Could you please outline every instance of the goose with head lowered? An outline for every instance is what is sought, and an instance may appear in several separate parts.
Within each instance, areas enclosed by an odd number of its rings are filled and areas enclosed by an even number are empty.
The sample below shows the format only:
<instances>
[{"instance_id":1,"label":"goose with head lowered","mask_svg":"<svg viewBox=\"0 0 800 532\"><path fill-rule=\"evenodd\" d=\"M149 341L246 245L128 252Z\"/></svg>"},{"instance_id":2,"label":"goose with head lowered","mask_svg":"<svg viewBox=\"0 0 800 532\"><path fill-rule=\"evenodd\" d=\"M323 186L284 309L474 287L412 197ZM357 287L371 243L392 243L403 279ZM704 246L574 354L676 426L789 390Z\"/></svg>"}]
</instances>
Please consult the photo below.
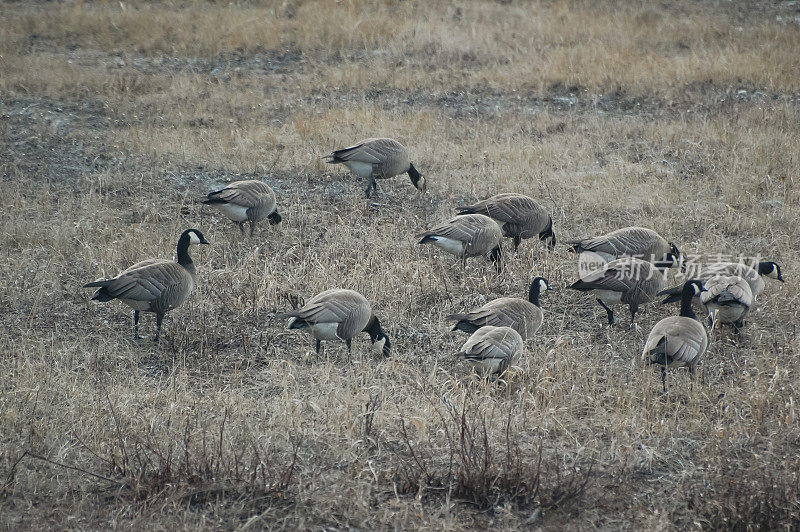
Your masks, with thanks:
<instances>
[{"instance_id":1,"label":"goose with head lowered","mask_svg":"<svg viewBox=\"0 0 800 532\"><path fill-rule=\"evenodd\" d=\"M609 262L599 269L588 273L568 287L579 291L594 293L597 301L607 312L609 325L614 325L614 314L611 307L623 303L628 305L631 315L631 326L633 326L635 315L640 305L650 302L663 287L665 274L654 263L631 257L626 257Z\"/></svg>"},{"instance_id":2,"label":"goose with head lowered","mask_svg":"<svg viewBox=\"0 0 800 532\"><path fill-rule=\"evenodd\" d=\"M549 249L554 249L556 242L551 216L543 207L532 198L523 194L511 193L501 193L471 205L457 208L458 214L481 214L491 217L499 224L505 237L512 238L515 252L518 248L522 239L537 237L542 241L546 241Z\"/></svg>"},{"instance_id":3,"label":"goose with head lowered","mask_svg":"<svg viewBox=\"0 0 800 532\"><path fill-rule=\"evenodd\" d=\"M463 314L454 314L447 316L447 319L457 321L452 330L461 330L470 334L487 325L510 327L519 333L523 340L533 337L540 328L543 322L543 313L539 302L541 291L552 290L546 278L536 277L532 282L529 289L529 296L527 301L521 298L507 297L498 298L487 303L479 308Z\"/></svg>"},{"instance_id":4,"label":"goose with head lowered","mask_svg":"<svg viewBox=\"0 0 800 532\"><path fill-rule=\"evenodd\" d=\"M753 303L753 295L749 285L745 279L735 276L717 275L704 282L705 291L700 294L700 299L707 311L711 325L715 322L731 324L737 332L743 327L745 317L748 313Z\"/></svg>"},{"instance_id":5,"label":"goose with head lowered","mask_svg":"<svg viewBox=\"0 0 800 532\"><path fill-rule=\"evenodd\" d=\"M570 249L577 253L592 252L609 261L623 257L633 257L652 262L668 263L672 266L682 265L682 254L675 244L667 240L651 229L640 227L626 227L603 235L569 242Z\"/></svg>"},{"instance_id":6,"label":"goose with head lowered","mask_svg":"<svg viewBox=\"0 0 800 532\"><path fill-rule=\"evenodd\" d=\"M321 341L343 340L350 352L352 339L362 331L368 334L375 349L388 358L390 354L391 342L381 326L379 319L373 314L370 302L358 292L346 289L330 289L316 295L301 308L282 314L280 318L290 318L288 329L307 329L315 341L315 351L321 353Z\"/></svg>"},{"instance_id":7,"label":"goose with head lowered","mask_svg":"<svg viewBox=\"0 0 800 532\"><path fill-rule=\"evenodd\" d=\"M473 366L476 371L483 376L496 378L501 376L512 366L519 362L524 350L524 343L522 337L513 329L509 327L498 327L487 325L474 332L463 345L457 356L462 357Z\"/></svg>"},{"instance_id":8,"label":"goose with head lowered","mask_svg":"<svg viewBox=\"0 0 800 532\"><path fill-rule=\"evenodd\" d=\"M465 266L467 258L485 255L494 264L498 272L502 270L502 252L501 248L502 232L499 226L493 219L481 214L469 214L457 216L434 228L418 235L419 244L432 244L437 247L460 258Z\"/></svg>"},{"instance_id":9,"label":"goose with head lowered","mask_svg":"<svg viewBox=\"0 0 800 532\"><path fill-rule=\"evenodd\" d=\"M646 358L650 364L661 366L663 390L667 393L666 378L666 368L687 366L692 377L697 365L708 346L708 338L705 328L697 319L692 307L692 299L706 289L700 280L689 280L682 287L681 306L680 315L665 318L656 323L649 335L642 352L642 358Z\"/></svg>"},{"instance_id":10,"label":"goose with head lowered","mask_svg":"<svg viewBox=\"0 0 800 532\"><path fill-rule=\"evenodd\" d=\"M139 312L151 312L156 314L156 325L157 329L155 340L159 338L163 318L166 313L180 306L188 299L195 287L196 281L196 270L188 251L192 244L210 244L198 229L188 229L180 235L177 245L177 261L162 259L149 259L135 264L122 272L114 278L87 283L84 287L98 287L91 300L105 302L116 298L133 309L134 334L138 338Z\"/></svg>"},{"instance_id":11,"label":"goose with head lowered","mask_svg":"<svg viewBox=\"0 0 800 532\"><path fill-rule=\"evenodd\" d=\"M266 218L272 226L280 223L282 219L276 208L276 196L272 188L262 181L258 180L244 180L235 182L222 189L210 193L202 203L215 207L238 225L242 233L244 233L244 223L250 221L250 236L253 236L257 222Z\"/></svg>"},{"instance_id":12,"label":"goose with head lowered","mask_svg":"<svg viewBox=\"0 0 800 532\"><path fill-rule=\"evenodd\" d=\"M396 140L388 138L369 138L361 141L352 146L334 151L326 157L326 162L333 164L344 164L349 170L368 182L365 194L368 199L377 187L376 179L387 179L403 173L408 174L414 187L421 193L425 192L427 187L425 178L414 166L410 160L406 148Z\"/></svg>"}]
</instances>

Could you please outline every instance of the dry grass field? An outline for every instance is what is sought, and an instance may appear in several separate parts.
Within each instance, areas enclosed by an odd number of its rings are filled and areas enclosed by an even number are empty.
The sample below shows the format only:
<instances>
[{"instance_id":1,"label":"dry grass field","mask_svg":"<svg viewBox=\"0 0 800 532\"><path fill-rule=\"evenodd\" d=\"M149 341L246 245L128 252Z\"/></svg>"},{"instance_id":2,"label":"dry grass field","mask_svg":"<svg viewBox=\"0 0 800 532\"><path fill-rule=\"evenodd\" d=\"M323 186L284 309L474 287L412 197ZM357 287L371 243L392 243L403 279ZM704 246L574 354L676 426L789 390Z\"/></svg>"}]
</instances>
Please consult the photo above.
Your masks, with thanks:
<instances>
[{"instance_id":1,"label":"dry grass field","mask_svg":"<svg viewBox=\"0 0 800 532\"><path fill-rule=\"evenodd\" d=\"M352 529L787 529L800 527L800 269L800 3L788 2L321 1L7 2L0 4L0 172L5 200L0 217L0 527L7 529ZM472 259L463 272L456 259L417 243L413 236L454 213L455 207L504 190L529 194L550 208L560 242L637 224L658 230L690 254L762 257L781 263L786 283L771 280L741 335L716 328L694 383L683 370L669 373L670 393L662 394L659 372L639 359L652 324L677 310L649 304L637 315L638 327L609 326L593 298L565 289L577 276L576 258L561 244L550 254L539 241L525 241L517 254L506 244L506 268L498 276L486 262ZM198 227L213 244L193 251L199 286L187 304L167 316L160 343L133 340L130 309L117 302L96 304L83 283L115 274L140 259L174 256L177 237L187 227ZM516 371L494 384L482 382L455 355L466 336L451 331L445 316L503 295L523 295L535 275L547 276L554 290L542 296L545 322ZM366 334L355 340L351 357L343 345L329 345L323 354L276 316L321 291L335 286L357 289L371 300L394 344L391 359L372 354ZM368 136L390 136L404 143L428 181L428 194L420 199L405 176L379 183L378 198L363 198L364 183L319 157ZM244 238L230 221L199 203L206 193L234 179L263 177L276 190L283 223ZM142 316L142 334L154 335L153 314Z\"/></svg>"}]
</instances>

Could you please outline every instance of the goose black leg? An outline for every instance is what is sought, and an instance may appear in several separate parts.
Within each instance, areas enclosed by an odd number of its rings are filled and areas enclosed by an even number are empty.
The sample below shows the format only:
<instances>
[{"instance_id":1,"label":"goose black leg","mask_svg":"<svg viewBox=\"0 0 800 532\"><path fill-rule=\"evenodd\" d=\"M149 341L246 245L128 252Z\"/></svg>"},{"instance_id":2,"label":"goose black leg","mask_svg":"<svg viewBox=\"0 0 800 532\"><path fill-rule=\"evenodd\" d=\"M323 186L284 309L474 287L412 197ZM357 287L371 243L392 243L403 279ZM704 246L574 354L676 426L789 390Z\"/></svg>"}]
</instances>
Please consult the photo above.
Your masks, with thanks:
<instances>
[{"instance_id":1,"label":"goose black leg","mask_svg":"<svg viewBox=\"0 0 800 532\"><path fill-rule=\"evenodd\" d=\"M349 354L352 354L352 350L351 345L352 339L347 339L346 342L345 341L348 351Z\"/></svg>"},{"instance_id":2,"label":"goose black leg","mask_svg":"<svg viewBox=\"0 0 800 532\"><path fill-rule=\"evenodd\" d=\"M243 236L244 234L244 222L237 222L238 227L239 225L240 232Z\"/></svg>"},{"instance_id":3,"label":"goose black leg","mask_svg":"<svg viewBox=\"0 0 800 532\"><path fill-rule=\"evenodd\" d=\"M138 326L139 318L139 311L134 309L133 316L134 330L134 334L136 339L140 339Z\"/></svg>"},{"instance_id":4,"label":"goose black leg","mask_svg":"<svg viewBox=\"0 0 800 532\"><path fill-rule=\"evenodd\" d=\"M606 310L608 317L609 325L613 325L614 323L614 314L612 309L608 306L599 298L596 298L597 302Z\"/></svg>"},{"instance_id":5,"label":"goose black leg","mask_svg":"<svg viewBox=\"0 0 800 532\"><path fill-rule=\"evenodd\" d=\"M316 340L315 338L315 350L317 354L320 354L321 352L321 340L317 338Z\"/></svg>"},{"instance_id":6,"label":"goose black leg","mask_svg":"<svg viewBox=\"0 0 800 532\"><path fill-rule=\"evenodd\" d=\"M667 393L666 378L666 367L662 366L661 370L662 374L662 380L663 390L665 394Z\"/></svg>"},{"instance_id":7,"label":"goose black leg","mask_svg":"<svg viewBox=\"0 0 800 532\"><path fill-rule=\"evenodd\" d=\"M630 306L631 318L631 320L629 328L633 328L634 326L635 315L638 310L638 306Z\"/></svg>"},{"instance_id":8,"label":"goose black leg","mask_svg":"<svg viewBox=\"0 0 800 532\"><path fill-rule=\"evenodd\" d=\"M376 191L376 180L374 176L371 176L367 187L365 193L366 198L370 198L372 194L372 191Z\"/></svg>"},{"instance_id":9,"label":"goose black leg","mask_svg":"<svg viewBox=\"0 0 800 532\"><path fill-rule=\"evenodd\" d=\"M516 252L521 242L521 237L518 235L513 237L514 251Z\"/></svg>"},{"instance_id":10,"label":"goose black leg","mask_svg":"<svg viewBox=\"0 0 800 532\"><path fill-rule=\"evenodd\" d=\"M250 237L253 237L256 224L256 222L255 220L251 220L250 223Z\"/></svg>"},{"instance_id":11,"label":"goose black leg","mask_svg":"<svg viewBox=\"0 0 800 532\"><path fill-rule=\"evenodd\" d=\"M156 335L154 341L158 342L160 335L161 328L164 315L163 313L157 313L156 318L156 322L157 330Z\"/></svg>"}]
</instances>

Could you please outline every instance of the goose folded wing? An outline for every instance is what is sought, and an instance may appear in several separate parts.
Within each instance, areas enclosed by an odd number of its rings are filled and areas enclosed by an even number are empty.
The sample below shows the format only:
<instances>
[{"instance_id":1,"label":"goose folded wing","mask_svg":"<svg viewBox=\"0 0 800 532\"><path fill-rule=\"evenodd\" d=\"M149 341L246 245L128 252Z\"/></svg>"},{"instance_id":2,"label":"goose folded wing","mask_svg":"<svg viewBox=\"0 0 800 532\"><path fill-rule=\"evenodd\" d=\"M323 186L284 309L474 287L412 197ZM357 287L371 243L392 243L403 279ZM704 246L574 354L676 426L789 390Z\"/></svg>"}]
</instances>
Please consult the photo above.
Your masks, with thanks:
<instances>
[{"instance_id":1,"label":"goose folded wing","mask_svg":"<svg viewBox=\"0 0 800 532\"><path fill-rule=\"evenodd\" d=\"M267 185L259 181L252 181L248 182L237 182L224 189L209 194L209 196L222 201L249 208L256 206L263 201L264 197L269 195L270 191Z\"/></svg>"},{"instance_id":2,"label":"goose folded wing","mask_svg":"<svg viewBox=\"0 0 800 532\"><path fill-rule=\"evenodd\" d=\"M161 297L163 293L172 287L181 283L186 275L182 267L173 261L158 261L154 260L145 265L135 265L116 278L106 288L109 295L115 298L139 301L152 301Z\"/></svg>"},{"instance_id":3,"label":"goose folded wing","mask_svg":"<svg viewBox=\"0 0 800 532\"><path fill-rule=\"evenodd\" d=\"M385 156L384 151L379 143L371 142L368 140L354 146L333 152L333 154L339 161L349 161L366 163L371 164L379 164L384 160Z\"/></svg>"},{"instance_id":4,"label":"goose folded wing","mask_svg":"<svg viewBox=\"0 0 800 532\"><path fill-rule=\"evenodd\" d=\"M668 336L665 350L668 357L674 362L683 362L688 364L698 357L702 348L700 341L696 338L689 336L682 336L669 338Z\"/></svg>"},{"instance_id":5,"label":"goose folded wing","mask_svg":"<svg viewBox=\"0 0 800 532\"><path fill-rule=\"evenodd\" d=\"M529 198L522 196L511 196L498 201L488 203L486 207L489 216L495 219L508 223L519 224L528 221L538 221L537 211L540 211L535 203Z\"/></svg>"},{"instance_id":6,"label":"goose folded wing","mask_svg":"<svg viewBox=\"0 0 800 532\"><path fill-rule=\"evenodd\" d=\"M352 311L351 306L339 301L333 300L323 300L310 303L298 311L297 315L310 323L340 323L344 322Z\"/></svg>"},{"instance_id":7,"label":"goose folded wing","mask_svg":"<svg viewBox=\"0 0 800 532\"><path fill-rule=\"evenodd\" d=\"M451 220L451 222L436 227L429 231L419 236L438 236L461 242L471 242L476 233L468 229L470 228L460 223L452 223L456 220Z\"/></svg>"},{"instance_id":8,"label":"goose folded wing","mask_svg":"<svg viewBox=\"0 0 800 532\"><path fill-rule=\"evenodd\" d=\"M634 283L631 270L627 268L607 268L587 276L582 279L582 286L587 289L607 290L617 292L624 292L630 290Z\"/></svg>"},{"instance_id":9,"label":"goose folded wing","mask_svg":"<svg viewBox=\"0 0 800 532\"><path fill-rule=\"evenodd\" d=\"M728 287L728 291L739 301L748 307L752 305L753 301L753 296L749 286L743 278L739 282L732 284Z\"/></svg>"}]
</instances>

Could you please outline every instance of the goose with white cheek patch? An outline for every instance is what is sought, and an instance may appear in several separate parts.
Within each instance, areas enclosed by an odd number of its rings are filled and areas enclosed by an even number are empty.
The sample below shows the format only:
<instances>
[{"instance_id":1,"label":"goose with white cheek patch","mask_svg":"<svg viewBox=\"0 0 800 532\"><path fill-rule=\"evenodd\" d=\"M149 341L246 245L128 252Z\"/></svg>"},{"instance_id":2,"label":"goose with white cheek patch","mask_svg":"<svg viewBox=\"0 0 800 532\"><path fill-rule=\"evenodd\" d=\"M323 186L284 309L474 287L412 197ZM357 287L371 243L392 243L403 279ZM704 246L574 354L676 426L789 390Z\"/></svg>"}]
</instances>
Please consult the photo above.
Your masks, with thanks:
<instances>
[{"instance_id":1,"label":"goose with white cheek patch","mask_svg":"<svg viewBox=\"0 0 800 532\"><path fill-rule=\"evenodd\" d=\"M540 328L543 322L543 313L539 301L541 292L552 290L546 278L536 277L530 285L528 300L510 297L504 297L493 300L479 308L463 314L453 314L446 317L457 322L452 330L461 330L470 334L487 325L510 327L519 333L523 340L533 337Z\"/></svg>"},{"instance_id":2,"label":"goose with white cheek patch","mask_svg":"<svg viewBox=\"0 0 800 532\"><path fill-rule=\"evenodd\" d=\"M743 278L748 284L752 293L754 300L764 291L766 284L763 278L773 278L784 283L780 267L775 261L761 261L754 268L742 262L716 262L699 268L696 276L700 281L705 281L717 275L730 276L737 276ZM659 292L659 296L666 296L662 303L671 303L680 301L682 290L682 285Z\"/></svg>"},{"instance_id":3,"label":"goose with white cheek patch","mask_svg":"<svg viewBox=\"0 0 800 532\"><path fill-rule=\"evenodd\" d=\"M256 225L260 220L267 219L271 225L275 225L283 221L277 210L276 203L276 196L272 188L262 181L258 180L243 180L234 182L222 189L209 193L203 203L212 206L220 211L239 226L241 232L244 233L244 223L250 221L250 236L253 236Z\"/></svg>"},{"instance_id":4,"label":"goose with white cheek patch","mask_svg":"<svg viewBox=\"0 0 800 532\"><path fill-rule=\"evenodd\" d=\"M743 326L745 317L748 313L753 303L753 295L749 285L745 279L737 276L731 276L717 275L704 282L705 291L700 294L700 299L706 309L711 325L715 322L733 325L734 329L738 332Z\"/></svg>"},{"instance_id":5,"label":"goose with white cheek patch","mask_svg":"<svg viewBox=\"0 0 800 532\"><path fill-rule=\"evenodd\" d=\"M485 377L499 378L512 366L518 363L524 351L524 341L517 331L509 327L498 327L487 325L474 332L463 345L457 356L462 357L471 364L475 371Z\"/></svg>"},{"instance_id":6,"label":"goose with white cheek patch","mask_svg":"<svg viewBox=\"0 0 800 532\"><path fill-rule=\"evenodd\" d=\"M548 249L553 250L556 244L556 238L553 230L552 217L542 206L529 196L513 193L501 193L471 205L457 208L458 214L481 214L491 217L500 225L505 237L512 238L515 252L517 250L522 240L537 237L541 240L547 242Z\"/></svg>"},{"instance_id":7,"label":"goose with white cheek patch","mask_svg":"<svg viewBox=\"0 0 800 532\"><path fill-rule=\"evenodd\" d=\"M426 232L419 234L419 244L431 244L462 259L462 265L466 265L466 258L487 255L487 259L494 263L498 272L502 271L502 260L501 241L503 237L501 228L493 219L481 214L470 214L457 216L446 222Z\"/></svg>"},{"instance_id":8,"label":"goose with white cheek patch","mask_svg":"<svg viewBox=\"0 0 800 532\"><path fill-rule=\"evenodd\" d=\"M670 316L659 321L653 328L648 337L642 353L642 358L647 358L649 363L661 366L663 390L667 393L666 378L666 368L671 367L688 367L691 376L693 376L697 365L708 346L708 338L705 328L697 319L692 307L692 299L706 290L700 280L689 280L682 286L681 307L679 316Z\"/></svg>"},{"instance_id":9,"label":"goose with white cheek patch","mask_svg":"<svg viewBox=\"0 0 800 532\"><path fill-rule=\"evenodd\" d=\"M614 313L610 307L619 304L628 304L631 315L631 328L634 324L635 315L640 305L650 302L663 287L665 274L660 270L657 264L630 257L610 261L602 268L586 275L581 279L572 284L569 288L584 292L594 293L597 301L607 312L609 325L614 325Z\"/></svg>"},{"instance_id":10,"label":"goose with white cheek patch","mask_svg":"<svg viewBox=\"0 0 800 532\"><path fill-rule=\"evenodd\" d=\"M196 270L188 251L190 246L196 244L210 244L198 229L188 229L181 234L177 244L177 261L162 259L150 259L135 264L122 272L113 279L101 280L86 284L84 287L99 287L91 299L103 302L117 299L134 309L133 316L135 337L139 338L138 331L139 312L151 312L156 314L156 325L157 329L155 340L159 338L163 319L166 313L182 305L190 296L196 285Z\"/></svg>"},{"instance_id":11,"label":"goose with white cheek patch","mask_svg":"<svg viewBox=\"0 0 800 532\"><path fill-rule=\"evenodd\" d=\"M301 308L281 315L280 318L291 318L288 324L289 329L307 329L315 341L315 351L321 353L321 341L343 340L350 352L352 339L363 331L370 336L374 349L388 358L390 354L391 342L381 326L379 319L373 314L370 302L360 293L346 289L330 289L316 295Z\"/></svg>"},{"instance_id":12,"label":"goose with white cheek patch","mask_svg":"<svg viewBox=\"0 0 800 532\"><path fill-rule=\"evenodd\" d=\"M332 164L344 164L352 172L368 182L365 194L368 199L377 188L376 179L387 179L407 172L413 185L421 194L425 193L427 187L425 178L414 166L410 159L406 148L396 140L388 138L367 138L352 146L334 151L326 157L326 162Z\"/></svg>"},{"instance_id":13,"label":"goose with white cheek patch","mask_svg":"<svg viewBox=\"0 0 800 532\"><path fill-rule=\"evenodd\" d=\"M627 227L610 232L604 235L568 242L571 250L577 253L590 252L595 253L607 261L625 257L635 257L649 262L670 263L670 267L680 265L683 270L683 258L681 252L674 243L670 242L651 229L640 227Z\"/></svg>"}]
</instances>

